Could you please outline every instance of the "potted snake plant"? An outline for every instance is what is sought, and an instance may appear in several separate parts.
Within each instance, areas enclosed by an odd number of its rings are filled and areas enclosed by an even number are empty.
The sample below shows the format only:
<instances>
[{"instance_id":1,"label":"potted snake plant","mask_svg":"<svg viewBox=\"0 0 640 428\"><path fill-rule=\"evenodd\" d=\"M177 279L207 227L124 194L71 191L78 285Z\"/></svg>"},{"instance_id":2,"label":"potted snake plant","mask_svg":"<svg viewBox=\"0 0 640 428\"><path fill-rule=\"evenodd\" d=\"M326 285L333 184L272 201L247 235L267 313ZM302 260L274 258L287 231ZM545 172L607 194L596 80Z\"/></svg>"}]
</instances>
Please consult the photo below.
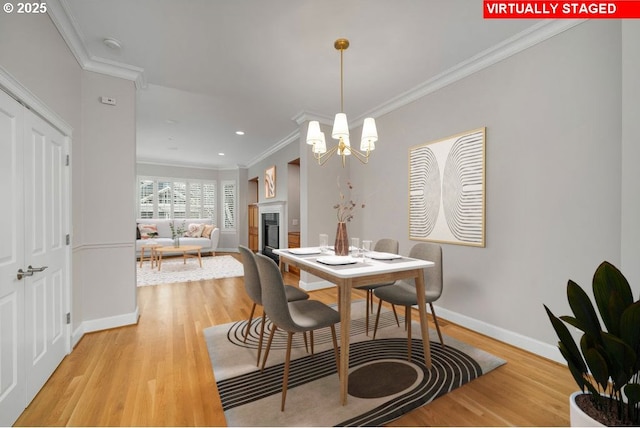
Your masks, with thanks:
<instances>
[{"instance_id":1,"label":"potted snake plant","mask_svg":"<svg viewBox=\"0 0 640 428\"><path fill-rule=\"evenodd\" d=\"M573 315L556 317L545 304L546 312L559 339L558 346L561 353L566 360L571 373L581 391L571 395L571 426L586 425L586 419L577 420L583 412L597 422L594 426L630 425L637 427L640 423L640 300L634 300L630 286L623 274L613 264L604 261L597 269L593 277L593 293L598 312L594 308L586 292L572 280L568 280L567 295ZM569 332L567 324L583 332L578 346ZM600 318L604 324L605 329L601 326Z\"/></svg>"}]
</instances>

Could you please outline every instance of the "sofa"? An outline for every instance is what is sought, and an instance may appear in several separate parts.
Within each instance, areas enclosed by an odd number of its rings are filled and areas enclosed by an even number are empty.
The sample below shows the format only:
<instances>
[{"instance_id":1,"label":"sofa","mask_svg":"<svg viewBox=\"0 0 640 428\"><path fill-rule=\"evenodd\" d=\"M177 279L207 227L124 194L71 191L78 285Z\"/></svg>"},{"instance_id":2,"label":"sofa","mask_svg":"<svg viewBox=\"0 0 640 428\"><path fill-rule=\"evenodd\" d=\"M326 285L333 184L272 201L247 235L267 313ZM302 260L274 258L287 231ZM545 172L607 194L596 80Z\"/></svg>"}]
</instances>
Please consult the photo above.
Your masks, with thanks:
<instances>
[{"instance_id":1,"label":"sofa","mask_svg":"<svg viewBox=\"0 0 640 428\"><path fill-rule=\"evenodd\" d=\"M136 219L136 255L140 255L141 246L155 243L165 246L174 246L174 240L172 234L171 225L173 224L175 230L184 229L180 237L180 245L194 245L201 246L201 254L210 253L214 255L219 242L220 230L213 224L211 219L166 219Z\"/></svg>"}]
</instances>

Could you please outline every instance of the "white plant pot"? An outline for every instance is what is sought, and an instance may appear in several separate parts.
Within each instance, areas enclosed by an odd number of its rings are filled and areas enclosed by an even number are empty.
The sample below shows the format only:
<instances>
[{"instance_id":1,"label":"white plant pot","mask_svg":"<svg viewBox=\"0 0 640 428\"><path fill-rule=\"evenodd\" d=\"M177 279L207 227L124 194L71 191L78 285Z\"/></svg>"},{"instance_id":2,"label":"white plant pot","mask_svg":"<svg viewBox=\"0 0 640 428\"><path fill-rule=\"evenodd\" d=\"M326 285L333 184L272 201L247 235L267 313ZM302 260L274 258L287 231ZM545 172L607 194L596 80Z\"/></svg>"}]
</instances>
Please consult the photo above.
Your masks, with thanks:
<instances>
[{"instance_id":1,"label":"white plant pot","mask_svg":"<svg viewBox=\"0 0 640 428\"><path fill-rule=\"evenodd\" d=\"M582 391L578 391L571 394L569 399L570 411L570 427L601 427L605 426L592 418L582 411L577 405L575 401L575 397L584 393Z\"/></svg>"}]
</instances>

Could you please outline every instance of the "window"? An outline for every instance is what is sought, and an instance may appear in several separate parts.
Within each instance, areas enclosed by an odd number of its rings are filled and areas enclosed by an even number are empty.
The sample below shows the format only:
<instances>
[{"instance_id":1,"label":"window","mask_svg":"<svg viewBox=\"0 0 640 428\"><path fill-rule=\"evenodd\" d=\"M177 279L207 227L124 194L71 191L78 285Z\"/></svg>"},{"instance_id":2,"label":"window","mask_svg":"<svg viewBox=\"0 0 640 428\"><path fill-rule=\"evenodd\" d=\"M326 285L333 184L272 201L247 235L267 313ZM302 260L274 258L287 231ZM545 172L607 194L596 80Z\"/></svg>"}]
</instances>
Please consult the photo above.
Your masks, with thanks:
<instances>
[{"instance_id":1,"label":"window","mask_svg":"<svg viewBox=\"0 0 640 428\"><path fill-rule=\"evenodd\" d=\"M209 218L216 224L216 181L186 180L175 180L151 177L138 177L139 186L138 197L138 210L139 218Z\"/></svg>"},{"instance_id":2,"label":"window","mask_svg":"<svg viewBox=\"0 0 640 428\"><path fill-rule=\"evenodd\" d=\"M191 183L189 189L188 200L189 198L189 218L197 218L202 215L202 183Z\"/></svg>"},{"instance_id":3,"label":"window","mask_svg":"<svg viewBox=\"0 0 640 428\"><path fill-rule=\"evenodd\" d=\"M173 218L187 218L186 213L187 199L187 195L186 191L187 187L187 183L183 182L173 182Z\"/></svg>"},{"instance_id":4,"label":"window","mask_svg":"<svg viewBox=\"0 0 640 428\"><path fill-rule=\"evenodd\" d=\"M223 230L235 230L236 226L236 183L233 181L222 181L223 205Z\"/></svg>"},{"instance_id":5,"label":"window","mask_svg":"<svg viewBox=\"0 0 640 428\"><path fill-rule=\"evenodd\" d=\"M215 211L216 203L216 187L215 183L203 183L202 188L202 209L205 214L204 214L203 218L212 218L215 224L216 220L216 215Z\"/></svg>"},{"instance_id":6,"label":"window","mask_svg":"<svg viewBox=\"0 0 640 428\"><path fill-rule=\"evenodd\" d=\"M140 180L139 195L139 218L154 218L154 209L155 193L154 188L155 182L152 180Z\"/></svg>"}]
</instances>

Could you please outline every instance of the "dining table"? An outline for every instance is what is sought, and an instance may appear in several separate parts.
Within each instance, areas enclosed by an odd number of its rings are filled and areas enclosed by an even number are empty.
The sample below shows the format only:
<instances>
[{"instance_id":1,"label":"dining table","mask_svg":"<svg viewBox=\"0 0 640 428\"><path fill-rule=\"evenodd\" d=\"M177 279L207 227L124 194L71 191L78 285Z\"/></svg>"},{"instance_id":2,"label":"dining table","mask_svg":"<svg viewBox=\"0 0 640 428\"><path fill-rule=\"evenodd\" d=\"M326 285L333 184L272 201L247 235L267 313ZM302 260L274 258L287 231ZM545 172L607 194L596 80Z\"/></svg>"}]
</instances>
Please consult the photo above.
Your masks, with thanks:
<instances>
[{"instance_id":1,"label":"dining table","mask_svg":"<svg viewBox=\"0 0 640 428\"><path fill-rule=\"evenodd\" d=\"M338 289L338 311L340 315L340 359L339 368L340 390L340 401L342 405L347 405L348 387L349 357L351 309L351 296L353 288L366 285L392 282L403 279L414 279L418 297L425 294L425 281L424 269L434 266L434 262L383 253L370 252L363 257L337 256L330 250L321 251L319 247L302 247L304 248L276 249L272 251L279 257L280 270L284 273L287 266L293 266L336 285ZM431 369L431 360L425 299L418 299L418 308L423 346L425 365Z\"/></svg>"}]
</instances>

